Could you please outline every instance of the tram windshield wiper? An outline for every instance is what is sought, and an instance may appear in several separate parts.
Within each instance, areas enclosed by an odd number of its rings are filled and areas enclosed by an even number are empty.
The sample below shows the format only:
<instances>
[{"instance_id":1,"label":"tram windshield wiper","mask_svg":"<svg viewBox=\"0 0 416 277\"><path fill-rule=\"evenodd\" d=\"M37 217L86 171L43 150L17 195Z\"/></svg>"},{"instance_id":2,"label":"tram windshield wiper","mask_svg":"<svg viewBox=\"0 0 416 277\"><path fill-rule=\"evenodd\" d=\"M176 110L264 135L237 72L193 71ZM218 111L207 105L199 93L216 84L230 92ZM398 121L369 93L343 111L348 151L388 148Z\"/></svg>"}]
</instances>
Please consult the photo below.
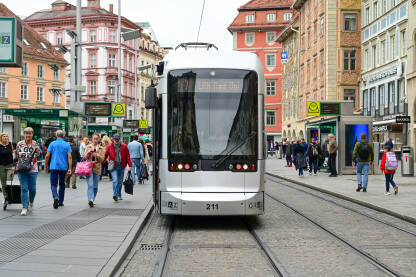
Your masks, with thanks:
<instances>
[{"instance_id":1,"label":"tram windshield wiper","mask_svg":"<svg viewBox=\"0 0 416 277\"><path fill-rule=\"evenodd\" d=\"M257 132L252 132L250 136L249 136L244 140L242 141L233 148L225 155L219 159L214 163L212 165L213 168L217 168L225 161L236 151L242 146L250 140L256 136L257 136Z\"/></svg>"}]
</instances>

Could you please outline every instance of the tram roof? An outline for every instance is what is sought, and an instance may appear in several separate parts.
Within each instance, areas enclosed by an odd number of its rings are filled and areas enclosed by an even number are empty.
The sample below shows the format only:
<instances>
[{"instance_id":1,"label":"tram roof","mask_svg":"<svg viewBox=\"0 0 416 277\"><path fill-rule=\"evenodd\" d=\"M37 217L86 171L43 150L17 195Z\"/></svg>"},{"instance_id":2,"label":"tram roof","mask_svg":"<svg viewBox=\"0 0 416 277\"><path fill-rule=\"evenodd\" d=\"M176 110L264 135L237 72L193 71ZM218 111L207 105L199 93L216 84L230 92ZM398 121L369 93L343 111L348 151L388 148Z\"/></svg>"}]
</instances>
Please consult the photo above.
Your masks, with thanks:
<instances>
[{"instance_id":1,"label":"tram roof","mask_svg":"<svg viewBox=\"0 0 416 277\"><path fill-rule=\"evenodd\" d=\"M256 54L252 53L236 51L223 52L214 50L192 49L186 50L178 50L170 53L164 57L166 73L172 70L179 69L202 68L212 68L235 69L253 70L257 72L259 76L263 76L264 73L262 64Z\"/></svg>"}]
</instances>

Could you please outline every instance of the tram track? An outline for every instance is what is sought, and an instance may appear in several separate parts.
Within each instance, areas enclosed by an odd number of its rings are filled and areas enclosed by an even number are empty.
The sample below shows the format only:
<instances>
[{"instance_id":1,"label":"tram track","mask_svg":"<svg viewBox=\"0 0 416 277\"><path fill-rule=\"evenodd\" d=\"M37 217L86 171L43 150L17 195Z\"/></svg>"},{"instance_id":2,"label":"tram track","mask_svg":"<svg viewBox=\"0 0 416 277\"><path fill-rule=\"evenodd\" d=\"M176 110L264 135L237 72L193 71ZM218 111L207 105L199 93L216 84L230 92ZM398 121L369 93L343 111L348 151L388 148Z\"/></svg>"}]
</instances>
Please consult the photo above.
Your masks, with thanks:
<instances>
[{"instance_id":1,"label":"tram track","mask_svg":"<svg viewBox=\"0 0 416 277\"><path fill-rule=\"evenodd\" d=\"M273 272L274 276L283 277L288 277L289 275L284 269L280 262L276 259L271 250L267 245L260 237L249 222L246 219L242 219L242 223L250 235L256 243L256 244L263 254ZM172 239L175 231L175 227L177 223L176 218L172 218L169 224L169 227L167 231L165 236L165 240L159 260L157 269L152 277L159 277L168 276L166 271L168 258L171 251Z\"/></svg>"}]
</instances>

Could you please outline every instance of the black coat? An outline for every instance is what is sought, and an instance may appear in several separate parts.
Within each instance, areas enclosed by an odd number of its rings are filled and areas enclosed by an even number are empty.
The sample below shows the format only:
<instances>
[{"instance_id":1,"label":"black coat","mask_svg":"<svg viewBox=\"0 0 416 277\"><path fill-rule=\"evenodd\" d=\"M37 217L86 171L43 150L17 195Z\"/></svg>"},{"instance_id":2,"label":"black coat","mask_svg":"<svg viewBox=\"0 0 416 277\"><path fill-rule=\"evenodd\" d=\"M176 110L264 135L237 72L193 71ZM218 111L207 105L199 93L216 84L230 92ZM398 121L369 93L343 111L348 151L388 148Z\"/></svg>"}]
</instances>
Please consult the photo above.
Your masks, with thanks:
<instances>
[{"instance_id":1,"label":"black coat","mask_svg":"<svg viewBox=\"0 0 416 277\"><path fill-rule=\"evenodd\" d=\"M307 167L304 152L304 147L300 144L295 144L294 151L294 160L295 168L297 169L301 168L305 168Z\"/></svg>"},{"instance_id":2,"label":"black coat","mask_svg":"<svg viewBox=\"0 0 416 277\"><path fill-rule=\"evenodd\" d=\"M315 144L311 143L312 144L309 144L307 152L307 156L309 157L313 157L313 147L314 145L317 149L318 153L318 157L320 157L322 153L320 146L316 143Z\"/></svg>"},{"instance_id":3,"label":"black coat","mask_svg":"<svg viewBox=\"0 0 416 277\"><path fill-rule=\"evenodd\" d=\"M72 154L71 152L72 158L72 165L73 167L76 166L77 162L80 162L81 160L80 152L79 151L79 147L74 145L71 145Z\"/></svg>"}]
</instances>

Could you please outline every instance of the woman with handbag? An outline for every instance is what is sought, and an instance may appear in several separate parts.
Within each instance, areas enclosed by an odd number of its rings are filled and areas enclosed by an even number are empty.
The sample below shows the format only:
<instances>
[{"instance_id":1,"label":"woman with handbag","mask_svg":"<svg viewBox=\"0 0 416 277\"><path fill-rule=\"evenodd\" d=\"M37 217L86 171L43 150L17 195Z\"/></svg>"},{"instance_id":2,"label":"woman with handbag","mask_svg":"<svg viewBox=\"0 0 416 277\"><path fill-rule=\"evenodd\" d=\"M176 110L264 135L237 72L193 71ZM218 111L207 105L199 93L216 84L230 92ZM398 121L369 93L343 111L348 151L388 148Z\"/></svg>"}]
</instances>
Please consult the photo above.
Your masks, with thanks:
<instances>
[{"instance_id":1,"label":"woman with handbag","mask_svg":"<svg viewBox=\"0 0 416 277\"><path fill-rule=\"evenodd\" d=\"M13 159L13 155L14 149L12 145L9 141L9 137L7 133L4 133L0 134L0 177L2 190L4 198L3 206L3 210L6 210L8 204L6 188L7 182L7 177L12 173Z\"/></svg>"},{"instance_id":2,"label":"woman with handbag","mask_svg":"<svg viewBox=\"0 0 416 277\"><path fill-rule=\"evenodd\" d=\"M103 163L102 161L102 167L100 179L101 180L103 176L109 176L111 182L112 180L111 175L108 169L108 162L106 159ZM106 135L102 137L101 142L102 140L102 145L104 149L105 152L107 148L111 143L111 139Z\"/></svg>"},{"instance_id":3,"label":"woman with handbag","mask_svg":"<svg viewBox=\"0 0 416 277\"><path fill-rule=\"evenodd\" d=\"M87 177L88 190L87 191L88 199L88 203L91 208L94 207L94 203L98 190L98 183L100 178L101 172L101 164L104 160L105 150L100 144L100 138L99 134L94 134L92 137L92 144L87 145L84 154L84 158L89 161L93 163L92 171L91 175Z\"/></svg>"},{"instance_id":4,"label":"woman with handbag","mask_svg":"<svg viewBox=\"0 0 416 277\"><path fill-rule=\"evenodd\" d=\"M22 208L21 215L26 216L28 211L31 212L33 208L33 203L35 198L36 192L36 183L38 172L38 168L37 159L41 154L41 150L37 142L33 140L33 136L34 130L30 127L24 128L24 140L19 142L16 146L16 155L18 160L17 167L17 172L21 188L21 194Z\"/></svg>"}]
</instances>

